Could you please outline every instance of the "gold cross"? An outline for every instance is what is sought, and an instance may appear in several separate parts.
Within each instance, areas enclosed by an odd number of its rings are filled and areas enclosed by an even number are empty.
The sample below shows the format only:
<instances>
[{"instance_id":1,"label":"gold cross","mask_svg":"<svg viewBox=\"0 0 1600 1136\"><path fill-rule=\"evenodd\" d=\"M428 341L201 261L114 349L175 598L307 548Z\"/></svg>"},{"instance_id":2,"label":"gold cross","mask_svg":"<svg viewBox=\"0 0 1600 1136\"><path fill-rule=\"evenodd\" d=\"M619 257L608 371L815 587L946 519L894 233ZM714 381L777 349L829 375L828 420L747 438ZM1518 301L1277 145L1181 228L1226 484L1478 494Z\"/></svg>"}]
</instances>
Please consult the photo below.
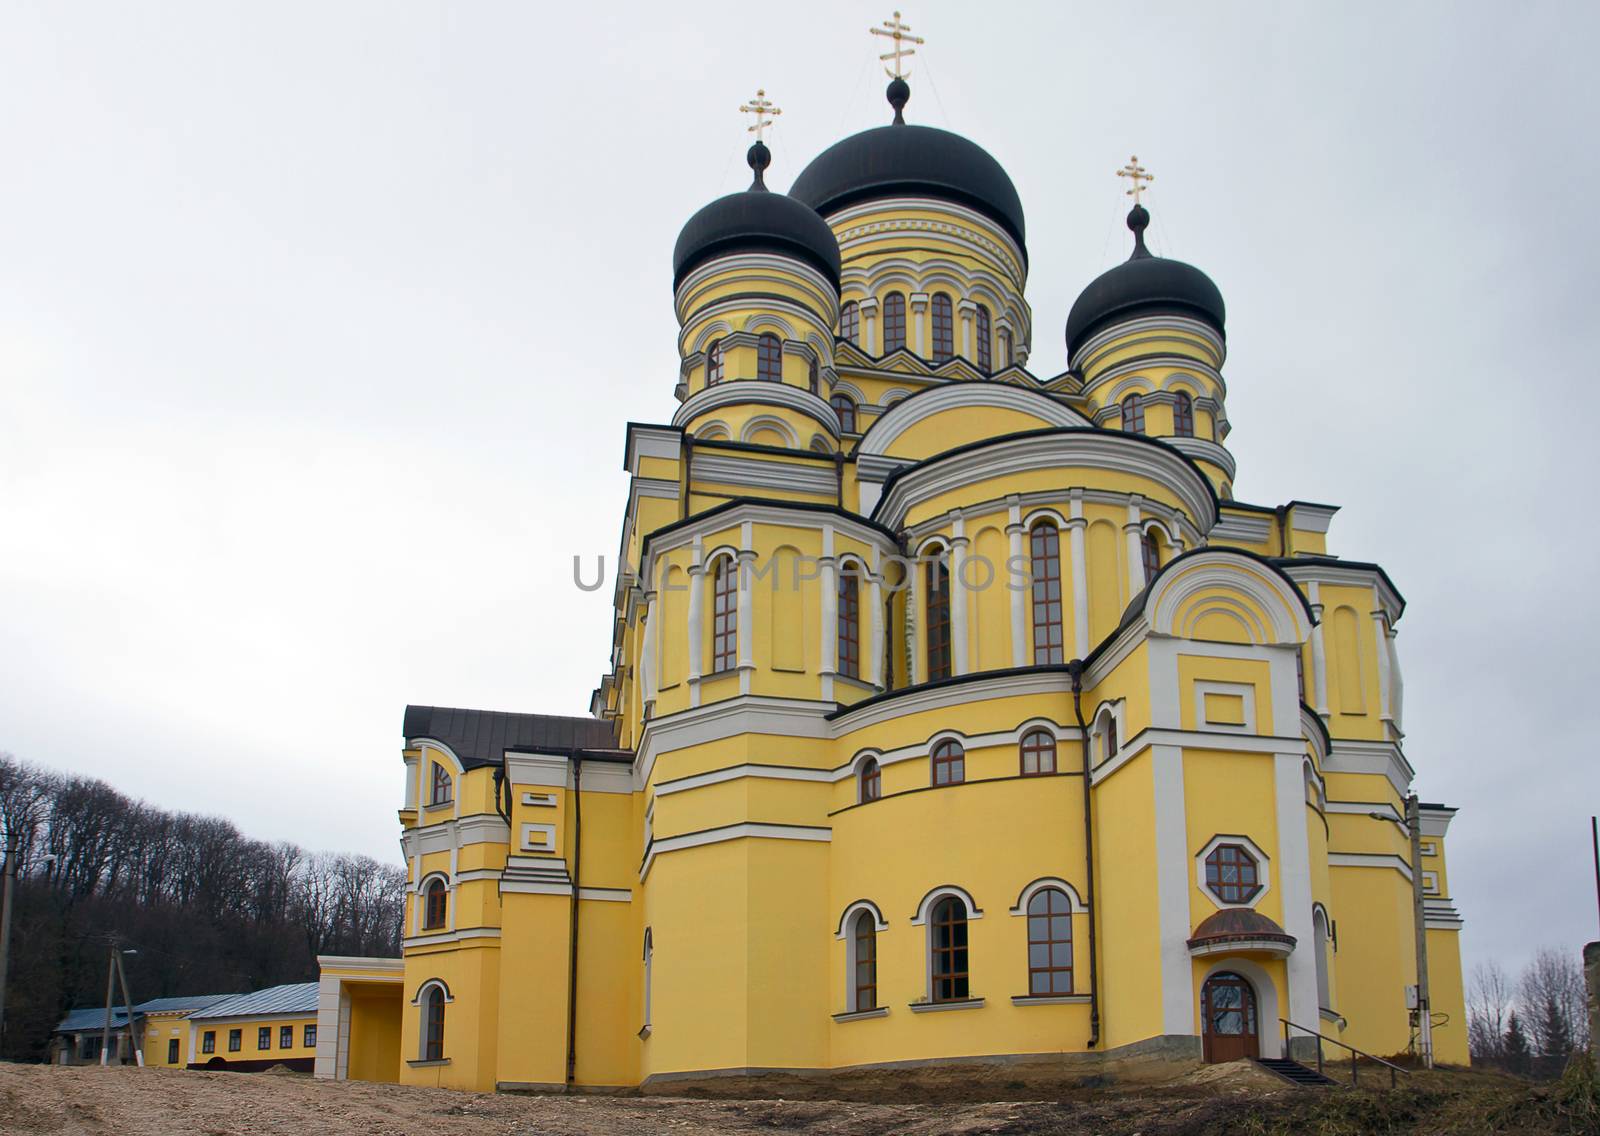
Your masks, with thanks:
<instances>
[{"instance_id":1,"label":"gold cross","mask_svg":"<svg viewBox=\"0 0 1600 1136\"><path fill-rule=\"evenodd\" d=\"M881 61L894 60L894 70L885 69L886 73L895 78L903 78L902 61L904 57L916 54L913 48L902 46L907 42L920 45L926 41L922 37L910 35L910 25L902 23L900 11L894 11L892 20L883 22L882 28L869 28L871 34L893 38L893 50L880 56Z\"/></svg>"},{"instance_id":2,"label":"gold cross","mask_svg":"<svg viewBox=\"0 0 1600 1136\"><path fill-rule=\"evenodd\" d=\"M1144 167L1139 163L1136 155L1130 157L1129 164L1115 172L1117 176L1131 179L1131 186L1124 194L1134 196L1136 204L1141 204L1141 195L1146 187L1140 183L1154 181L1153 175L1147 173Z\"/></svg>"},{"instance_id":3,"label":"gold cross","mask_svg":"<svg viewBox=\"0 0 1600 1136\"><path fill-rule=\"evenodd\" d=\"M756 97L738 109L744 113L754 113L755 122L747 128L748 132L756 133L758 142L764 141L764 130L773 124L771 119L781 114L782 110L766 99L764 89L758 89Z\"/></svg>"}]
</instances>

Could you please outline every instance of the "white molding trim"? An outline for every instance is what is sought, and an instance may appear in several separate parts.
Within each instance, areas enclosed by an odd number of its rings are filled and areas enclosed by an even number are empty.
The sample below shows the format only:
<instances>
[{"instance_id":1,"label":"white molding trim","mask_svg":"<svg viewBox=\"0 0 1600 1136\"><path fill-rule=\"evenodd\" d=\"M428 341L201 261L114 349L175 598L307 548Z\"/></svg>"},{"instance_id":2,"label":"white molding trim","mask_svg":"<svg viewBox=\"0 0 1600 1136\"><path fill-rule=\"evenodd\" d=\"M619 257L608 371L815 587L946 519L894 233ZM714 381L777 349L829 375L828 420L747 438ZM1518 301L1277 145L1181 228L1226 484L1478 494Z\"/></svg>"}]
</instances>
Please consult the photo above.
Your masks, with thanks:
<instances>
[{"instance_id":1,"label":"white molding trim","mask_svg":"<svg viewBox=\"0 0 1600 1136\"><path fill-rule=\"evenodd\" d=\"M832 770L754 763L744 763L739 765L659 782L654 787L653 796L659 797L741 779L783 780L831 783L839 779Z\"/></svg>"},{"instance_id":2,"label":"white molding trim","mask_svg":"<svg viewBox=\"0 0 1600 1136\"><path fill-rule=\"evenodd\" d=\"M1009 910L1010 915L1026 917L1028 904L1041 891L1053 888L1064 893L1069 901L1069 914L1087 913L1088 908L1072 884L1060 877L1046 876L1035 880L1026 885L1019 894L1017 901Z\"/></svg>"},{"instance_id":3,"label":"white molding trim","mask_svg":"<svg viewBox=\"0 0 1600 1136\"><path fill-rule=\"evenodd\" d=\"M826 843L832 840L832 829L807 826L775 824L755 822L742 822L682 835L655 838L648 849L639 873L641 883L647 877L656 857L661 854L740 839L768 839Z\"/></svg>"},{"instance_id":4,"label":"white molding trim","mask_svg":"<svg viewBox=\"0 0 1600 1136\"><path fill-rule=\"evenodd\" d=\"M959 898L966 907L969 922L980 918L984 915L969 892L958 885L948 884L937 886L924 895L910 921L911 926L926 926L928 913L933 904L946 897Z\"/></svg>"},{"instance_id":5,"label":"white molding trim","mask_svg":"<svg viewBox=\"0 0 1600 1136\"><path fill-rule=\"evenodd\" d=\"M1389 854L1328 852L1328 863L1330 867L1375 868L1396 870L1409 882L1412 878L1412 871L1408 862L1398 855Z\"/></svg>"},{"instance_id":6,"label":"white molding trim","mask_svg":"<svg viewBox=\"0 0 1600 1136\"><path fill-rule=\"evenodd\" d=\"M849 936L848 928L858 913L865 911L872 915L877 933L886 931L889 925L876 903L869 899L860 899L849 904L840 916L835 935L836 940L846 940Z\"/></svg>"},{"instance_id":7,"label":"white molding trim","mask_svg":"<svg viewBox=\"0 0 1600 1136\"><path fill-rule=\"evenodd\" d=\"M1197 730L1214 730L1255 735L1257 731L1255 697L1256 689L1254 684L1246 683L1194 680L1193 685L1195 697L1195 721ZM1206 715L1206 695L1214 694L1226 697L1239 697L1242 702L1242 723L1232 724L1212 721Z\"/></svg>"},{"instance_id":8,"label":"white molding trim","mask_svg":"<svg viewBox=\"0 0 1600 1136\"><path fill-rule=\"evenodd\" d=\"M1090 427L1089 420L1049 394L1008 385L982 382L962 382L929 389L908 401L898 402L880 415L864 434L858 451L860 455L889 456L893 446L908 429L941 413L979 407L1005 409L1038 417L1045 426L1064 427Z\"/></svg>"}]
</instances>

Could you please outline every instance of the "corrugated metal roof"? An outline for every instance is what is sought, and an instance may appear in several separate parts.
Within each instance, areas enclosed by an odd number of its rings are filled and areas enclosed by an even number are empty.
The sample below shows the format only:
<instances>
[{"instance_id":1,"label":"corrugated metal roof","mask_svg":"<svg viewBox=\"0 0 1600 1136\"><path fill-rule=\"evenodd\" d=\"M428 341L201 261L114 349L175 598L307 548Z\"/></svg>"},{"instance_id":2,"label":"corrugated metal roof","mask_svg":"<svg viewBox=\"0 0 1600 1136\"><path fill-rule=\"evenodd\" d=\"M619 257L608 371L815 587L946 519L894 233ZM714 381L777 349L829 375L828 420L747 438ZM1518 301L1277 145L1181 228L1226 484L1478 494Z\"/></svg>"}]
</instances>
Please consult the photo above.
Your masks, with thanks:
<instances>
[{"instance_id":1,"label":"corrugated metal roof","mask_svg":"<svg viewBox=\"0 0 1600 1136\"><path fill-rule=\"evenodd\" d=\"M226 994L168 997L149 1000L134 1006L135 1017L158 1013L189 1013L237 996ZM55 1032L80 1032L104 1027L105 1007L73 1009L55 1028ZM113 1008L112 1029L119 1029L126 1025L126 1014L123 1006Z\"/></svg>"},{"instance_id":2,"label":"corrugated metal roof","mask_svg":"<svg viewBox=\"0 0 1600 1136\"><path fill-rule=\"evenodd\" d=\"M74 1009L55 1027L55 1031L73 1033L103 1028L105 1021L105 1007ZM112 1030L122 1029L128 1023L124 1008L119 1007L114 1009L112 1017Z\"/></svg>"},{"instance_id":3,"label":"corrugated metal roof","mask_svg":"<svg viewBox=\"0 0 1600 1136\"><path fill-rule=\"evenodd\" d=\"M572 717L423 706L406 706L403 728L405 739L430 738L447 744L468 767L499 763L505 749L547 749L563 752L575 749L612 750L618 746L614 726L607 721L590 717Z\"/></svg>"},{"instance_id":4,"label":"corrugated metal roof","mask_svg":"<svg viewBox=\"0 0 1600 1136\"><path fill-rule=\"evenodd\" d=\"M192 1019L200 1019L298 1013L307 1014L316 1013L318 1006L318 982L278 986L225 999L189 1015Z\"/></svg>"},{"instance_id":5,"label":"corrugated metal roof","mask_svg":"<svg viewBox=\"0 0 1600 1136\"><path fill-rule=\"evenodd\" d=\"M194 1011L206 1008L216 1003L235 996L230 994L214 994L210 995L182 996L153 999L136 1005L134 1010L138 1014L151 1014Z\"/></svg>"}]
</instances>

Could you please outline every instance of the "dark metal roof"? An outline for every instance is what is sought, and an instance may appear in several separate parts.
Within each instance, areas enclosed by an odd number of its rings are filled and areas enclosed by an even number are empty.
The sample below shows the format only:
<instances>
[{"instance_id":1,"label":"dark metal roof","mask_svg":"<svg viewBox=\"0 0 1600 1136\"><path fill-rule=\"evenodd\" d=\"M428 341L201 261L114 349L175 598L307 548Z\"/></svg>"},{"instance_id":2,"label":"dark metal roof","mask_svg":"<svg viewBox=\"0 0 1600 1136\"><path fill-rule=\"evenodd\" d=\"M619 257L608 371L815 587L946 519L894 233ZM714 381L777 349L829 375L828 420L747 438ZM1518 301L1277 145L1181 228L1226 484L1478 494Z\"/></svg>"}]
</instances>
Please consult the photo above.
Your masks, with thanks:
<instances>
[{"instance_id":1,"label":"dark metal roof","mask_svg":"<svg viewBox=\"0 0 1600 1136\"><path fill-rule=\"evenodd\" d=\"M1225 334L1225 304L1218 288L1203 271L1185 263L1152 255L1144 245L1143 234L1150 214L1137 205L1128 217L1128 225L1135 235L1135 248L1129 260L1100 275L1084 289L1069 312L1065 335L1070 358L1090 335L1113 322L1159 313L1174 313L1200 319L1213 327L1220 335Z\"/></svg>"},{"instance_id":2,"label":"dark metal roof","mask_svg":"<svg viewBox=\"0 0 1600 1136\"><path fill-rule=\"evenodd\" d=\"M824 215L860 201L906 194L950 200L971 207L1000 224L1015 239L1026 257L1024 212L1016 189L1000 163L981 147L964 137L931 127L906 125L899 114L905 98L895 103L896 84L890 84L890 98L897 111L895 124L863 131L838 142L814 159L799 175L788 194ZM906 98L910 91L899 83Z\"/></svg>"},{"instance_id":3,"label":"dark metal roof","mask_svg":"<svg viewBox=\"0 0 1600 1136\"><path fill-rule=\"evenodd\" d=\"M407 743L427 737L446 744L468 768L499 763L506 749L569 753L574 750L615 750L618 743L612 723L591 717L575 717L423 706L406 706L403 729Z\"/></svg>"},{"instance_id":4,"label":"dark metal roof","mask_svg":"<svg viewBox=\"0 0 1600 1136\"><path fill-rule=\"evenodd\" d=\"M134 1013L137 1019L150 1014L196 1011L229 999L235 995L217 995L180 996L153 999L135 1005ZM72 1009L55 1028L55 1032L81 1032L104 1028L106 1008L102 1007ZM127 1024L126 1010L119 1006L113 1008L112 1029L119 1029Z\"/></svg>"},{"instance_id":5,"label":"dark metal roof","mask_svg":"<svg viewBox=\"0 0 1600 1136\"><path fill-rule=\"evenodd\" d=\"M820 269L836 289L840 285L841 255L833 232L817 213L791 197L767 191L760 173L765 167L766 147L759 142L751 148L751 163L757 175L750 189L722 197L698 210L682 228L673 253L674 289L694 267L715 256L739 251L764 251L797 257Z\"/></svg>"},{"instance_id":6,"label":"dark metal roof","mask_svg":"<svg viewBox=\"0 0 1600 1136\"><path fill-rule=\"evenodd\" d=\"M1280 942L1292 947L1297 941L1272 919L1249 908L1226 908L1216 912L1201 922L1187 944L1192 948L1200 945L1232 942Z\"/></svg>"}]
</instances>

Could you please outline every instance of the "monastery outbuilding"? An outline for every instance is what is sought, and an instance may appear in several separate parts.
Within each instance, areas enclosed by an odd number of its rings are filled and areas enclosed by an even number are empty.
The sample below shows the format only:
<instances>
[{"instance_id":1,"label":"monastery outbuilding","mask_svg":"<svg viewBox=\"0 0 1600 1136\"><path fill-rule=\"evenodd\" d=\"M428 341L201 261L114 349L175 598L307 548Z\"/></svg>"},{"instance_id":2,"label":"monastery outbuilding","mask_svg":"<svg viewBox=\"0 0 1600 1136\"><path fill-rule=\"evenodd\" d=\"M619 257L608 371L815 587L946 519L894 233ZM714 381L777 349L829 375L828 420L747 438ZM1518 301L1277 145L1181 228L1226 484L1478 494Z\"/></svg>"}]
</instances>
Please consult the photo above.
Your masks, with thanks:
<instances>
[{"instance_id":1,"label":"monastery outbuilding","mask_svg":"<svg viewBox=\"0 0 1600 1136\"><path fill-rule=\"evenodd\" d=\"M1069 370L1035 375L1024 209L1007 171L972 140L907 121L909 30L895 18L889 124L842 139L800 171L787 195L768 189L770 102L758 95L750 188L709 203L683 226L671 259L680 361L670 422L628 424L623 457L631 482L620 540L610 667L581 718L409 705L405 711L400 833L410 880L403 959L323 959L316 1037L317 1074L474 1089L669 1087L729 1074L990 1061L1209 1060L1306 1052L1314 1032L1382 1056L1430 1044L1439 1061L1467 1062L1466 1019L1444 841L1454 809L1414 800L1395 635L1406 601L1366 548L1336 556L1328 536L1337 507L1275 496L1262 505L1235 497L1223 294L1201 269L1150 253L1143 167L1130 162L1129 258L1088 283L1064 319ZM1420 921L1432 1004L1415 1012Z\"/></svg>"}]
</instances>

